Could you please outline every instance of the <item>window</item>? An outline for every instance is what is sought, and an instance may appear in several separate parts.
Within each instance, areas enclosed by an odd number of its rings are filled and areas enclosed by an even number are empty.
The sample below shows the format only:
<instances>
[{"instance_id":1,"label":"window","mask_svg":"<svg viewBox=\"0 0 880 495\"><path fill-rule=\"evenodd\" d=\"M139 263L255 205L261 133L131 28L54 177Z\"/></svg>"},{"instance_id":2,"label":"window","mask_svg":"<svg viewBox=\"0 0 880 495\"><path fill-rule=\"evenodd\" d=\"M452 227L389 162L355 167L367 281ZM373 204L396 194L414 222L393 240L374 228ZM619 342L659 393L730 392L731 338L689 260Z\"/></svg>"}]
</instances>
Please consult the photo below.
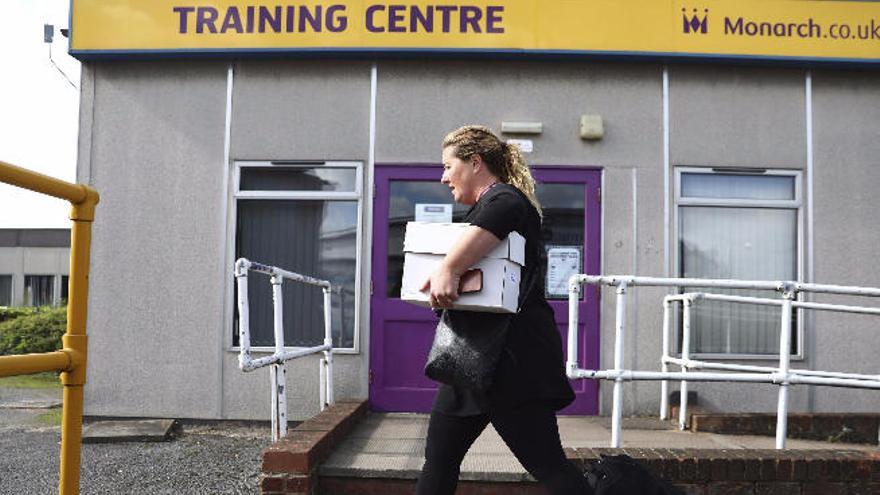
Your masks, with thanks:
<instances>
[{"instance_id":1,"label":"window","mask_svg":"<svg viewBox=\"0 0 880 495\"><path fill-rule=\"evenodd\" d=\"M66 304L69 298L69 276L63 274L61 277L60 298L61 300L59 304Z\"/></svg>"},{"instance_id":2,"label":"window","mask_svg":"<svg viewBox=\"0 0 880 495\"><path fill-rule=\"evenodd\" d=\"M792 171L729 171L721 169L680 168L676 170L678 233L678 276L690 278L765 280L797 280L799 272L800 173ZM693 338L691 349L694 354L751 357L778 355L780 308L701 300L692 312ZM757 297L781 297L775 291L711 289L706 291ZM792 354L799 354L800 343L795 315L792 327Z\"/></svg>"},{"instance_id":3,"label":"window","mask_svg":"<svg viewBox=\"0 0 880 495\"><path fill-rule=\"evenodd\" d=\"M25 275L24 280L24 296L23 298L24 306L47 306L53 304L54 287L55 277L52 275Z\"/></svg>"},{"instance_id":4,"label":"window","mask_svg":"<svg viewBox=\"0 0 880 495\"><path fill-rule=\"evenodd\" d=\"M12 275L0 275L0 306L12 306Z\"/></svg>"},{"instance_id":5,"label":"window","mask_svg":"<svg viewBox=\"0 0 880 495\"><path fill-rule=\"evenodd\" d=\"M355 348L355 329L358 313L358 288L360 267L361 165L355 162L312 163L266 162L241 162L236 164L236 191L235 258L240 257L329 281L338 288L332 295L332 326L334 348ZM323 293L320 288L285 280L283 293L285 345L297 347L319 345L324 339ZM267 276L251 272L248 293L250 308L251 344L255 347L274 347L272 292ZM235 309L233 346L238 344L237 307Z\"/></svg>"}]
</instances>

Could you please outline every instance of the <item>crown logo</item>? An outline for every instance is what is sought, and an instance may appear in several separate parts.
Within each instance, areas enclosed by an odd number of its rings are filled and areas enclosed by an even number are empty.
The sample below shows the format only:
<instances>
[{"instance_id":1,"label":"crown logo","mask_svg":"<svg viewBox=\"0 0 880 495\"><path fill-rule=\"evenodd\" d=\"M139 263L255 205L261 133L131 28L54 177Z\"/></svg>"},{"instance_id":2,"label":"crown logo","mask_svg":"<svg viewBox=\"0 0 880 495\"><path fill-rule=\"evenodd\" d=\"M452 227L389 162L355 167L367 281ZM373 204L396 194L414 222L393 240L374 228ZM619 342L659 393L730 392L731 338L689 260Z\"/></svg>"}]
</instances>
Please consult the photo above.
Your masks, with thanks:
<instances>
[{"instance_id":1,"label":"crown logo","mask_svg":"<svg viewBox=\"0 0 880 495\"><path fill-rule=\"evenodd\" d=\"M682 8L683 32L686 33L695 33L706 34L708 29L708 9L703 9L703 16L701 20L697 8L692 9L692 13L689 17L686 8Z\"/></svg>"}]
</instances>

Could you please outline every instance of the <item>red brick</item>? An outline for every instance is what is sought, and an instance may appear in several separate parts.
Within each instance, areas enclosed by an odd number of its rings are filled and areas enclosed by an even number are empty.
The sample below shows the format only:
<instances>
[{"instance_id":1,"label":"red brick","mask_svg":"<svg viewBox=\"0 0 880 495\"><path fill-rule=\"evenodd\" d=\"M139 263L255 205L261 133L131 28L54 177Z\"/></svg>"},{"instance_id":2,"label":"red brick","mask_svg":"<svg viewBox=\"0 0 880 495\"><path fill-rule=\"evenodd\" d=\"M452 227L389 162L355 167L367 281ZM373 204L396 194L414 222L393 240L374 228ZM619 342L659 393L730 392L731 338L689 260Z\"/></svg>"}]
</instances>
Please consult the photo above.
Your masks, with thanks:
<instances>
[{"instance_id":1,"label":"red brick","mask_svg":"<svg viewBox=\"0 0 880 495\"><path fill-rule=\"evenodd\" d=\"M746 481L745 472L746 463L744 459L739 457L734 453L728 461L727 479L733 481Z\"/></svg>"},{"instance_id":2,"label":"red brick","mask_svg":"<svg viewBox=\"0 0 880 495\"><path fill-rule=\"evenodd\" d=\"M856 460L851 460L843 465L841 475L847 477L844 479L857 480L864 480L866 481L871 479L871 461L866 459L854 459Z\"/></svg>"},{"instance_id":3,"label":"red brick","mask_svg":"<svg viewBox=\"0 0 880 495\"><path fill-rule=\"evenodd\" d=\"M880 493L880 483L860 482L855 483L848 483L848 495L875 495Z\"/></svg>"},{"instance_id":4,"label":"red brick","mask_svg":"<svg viewBox=\"0 0 880 495\"><path fill-rule=\"evenodd\" d=\"M794 482L758 482L755 486L755 495L801 495L801 484Z\"/></svg>"},{"instance_id":5,"label":"red brick","mask_svg":"<svg viewBox=\"0 0 880 495\"><path fill-rule=\"evenodd\" d=\"M712 460L704 455L700 455L702 456L696 458L696 467L695 480L700 481L707 481L711 479Z\"/></svg>"},{"instance_id":6,"label":"red brick","mask_svg":"<svg viewBox=\"0 0 880 495\"><path fill-rule=\"evenodd\" d=\"M811 481L827 481L824 476L825 462L824 460L814 459L807 459L807 479Z\"/></svg>"},{"instance_id":7,"label":"red brick","mask_svg":"<svg viewBox=\"0 0 880 495\"><path fill-rule=\"evenodd\" d=\"M871 481L880 481L880 453L875 452L870 454L871 462L870 461Z\"/></svg>"},{"instance_id":8,"label":"red brick","mask_svg":"<svg viewBox=\"0 0 880 495\"><path fill-rule=\"evenodd\" d=\"M759 468L757 480L760 481L771 481L777 479L777 459L772 455L767 455L759 459Z\"/></svg>"},{"instance_id":9,"label":"red brick","mask_svg":"<svg viewBox=\"0 0 880 495\"><path fill-rule=\"evenodd\" d=\"M678 458L680 475L678 479L682 481L693 481L697 479L697 462L695 458L684 455Z\"/></svg>"},{"instance_id":10,"label":"red brick","mask_svg":"<svg viewBox=\"0 0 880 495\"><path fill-rule=\"evenodd\" d=\"M680 490L685 495L706 495L707 491L705 484L699 483L687 483L685 484L675 484L674 486Z\"/></svg>"},{"instance_id":11,"label":"red brick","mask_svg":"<svg viewBox=\"0 0 880 495\"><path fill-rule=\"evenodd\" d=\"M283 488L284 482L284 478L274 477L268 477L264 476L261 480L260 485L261 493L274 492L281 492Z\"/></svg>"},{"instance_id":12,"label":"red brick","mask_svg":"<svg viewBox=\"0 0 880 495\"><path fill-rule=\"evenodd\" d=\"M286 489L286 493L298 493L309 494L311 489L313 486L313 479L309 476L292 476L287 479L285 487Z\"/></svg>"},{"instance_id":13,"label":"red brick","mask_svg":"<svg viewBox=\"0 0 880 495\"><path fill-rule=\"evenodd\" d=\"M792 461L791 480L798 481L803 481L807 479L807 460L802 458L793 458Z\"/></svg>"},{"instance_id":14,"label":"red brick","mask_svg":"<svg viewBox=\"0 0 880 495\"><path fill-rule=\"evenodd\" d=\"M716 453L710 460L710 479L714 481L719 481L726 480L727 478L728 459L724 456L720 455Z\"/></svg>"},{"instance_id":15,"label":"red brick","mask_svg":"<svg viewBox=\"0 0 880 495\"><path fill-rule=\"evenodd\" d=\"M847 483L817 481L819 482L807 482L803 484L803 488L802 495L846 495L847 491Z\"/></svg>"},{"instance_id":16,"label":"red brick","mask_svg":"<svg viewBox=\"0 0 880 495\"><path fill-rule=\"evenodd\" d=\"M743 453L743 479L752 482L760 480L760 474L761 462L760 453L753 451Z\"/></svg>"},{"instance_id":17,"label":"red brick","mask_svg":"<svg viewBox=\"0 0 880 495\"><path fill-rule=\"evenodd\" d=\"M318 492L322 494L335 495L413 495L415 487L415 480L369 479L347 478L322 478L319 483Z\"/></svg>"},{"instance_id":18,"label":"red brick","mask_svg":"<svg viewBox=\"0 0 880 495\"><path fill-rule=\"evenodd\" d=\"M707 495L755 495L755 484L747 482L714 482L709 484L708 488Z\"/></svg>"}]
</instances>

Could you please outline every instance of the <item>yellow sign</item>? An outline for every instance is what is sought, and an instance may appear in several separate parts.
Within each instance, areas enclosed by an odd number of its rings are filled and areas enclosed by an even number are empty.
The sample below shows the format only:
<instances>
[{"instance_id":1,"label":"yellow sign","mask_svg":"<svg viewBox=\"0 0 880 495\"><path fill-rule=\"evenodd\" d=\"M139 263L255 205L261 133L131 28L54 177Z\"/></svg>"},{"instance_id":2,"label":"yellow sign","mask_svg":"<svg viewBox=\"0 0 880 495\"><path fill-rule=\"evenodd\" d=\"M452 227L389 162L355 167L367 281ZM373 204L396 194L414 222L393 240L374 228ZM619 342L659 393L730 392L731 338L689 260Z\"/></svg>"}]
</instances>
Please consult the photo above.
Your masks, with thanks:
<instances>
[{"instance_id":1,"label":"yellow sign","mask_svg":"<svg viewBox=\"0 0 880 495\"><path fill-rule=\"evenodd\" d=\"M880 3L859 1L693 0L496 0L394 1L369 0L351 1L313 0L291 3L273 3L263 0L72 0L71 54L83 59L111 56L187 54L299 53L312 52L332 54L349 52L382 53L419 52L557 55L668 58L708 57L713 58L822 61L880 64Z\"/></svg>"}]
</instances>

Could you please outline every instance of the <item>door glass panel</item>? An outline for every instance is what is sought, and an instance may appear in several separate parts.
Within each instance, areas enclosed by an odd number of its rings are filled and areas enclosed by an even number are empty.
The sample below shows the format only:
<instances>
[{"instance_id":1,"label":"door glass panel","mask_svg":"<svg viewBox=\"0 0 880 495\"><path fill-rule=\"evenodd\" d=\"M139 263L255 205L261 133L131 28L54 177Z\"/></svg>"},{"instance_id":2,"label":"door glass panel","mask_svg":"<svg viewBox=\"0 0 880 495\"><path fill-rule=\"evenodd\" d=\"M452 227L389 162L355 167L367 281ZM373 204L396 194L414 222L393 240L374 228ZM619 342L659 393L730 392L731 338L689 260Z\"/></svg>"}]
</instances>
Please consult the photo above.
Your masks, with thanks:
<instances>
[{"instance_id":1,"label":"door glass panel","mask_svg":"<svg viewBox=\"0 0 880 495\"><path fill-rule=\"evenodd\" d=\"M438 181L390 180L389 205L388 243L387 298L399 298L403 271L403 239L407 222L415 220L415 206L420 203L441 204L453 204L453 222L461 222L469 206L454 203L449 188Z\"/></svg>"},{"instance_id":2,"label":"door glass panel","mask_svg":"<svg viewBox=\"0 0 880 495\"><path fill-rule=\"evenodd\" d=\"M543 217L541 235L547 257L541 262L545 263L546 284L545 295L547 299L568 299L567 281L573 269L578 273L584 273L584 263L585 191L585 184L547 183L537 183L536 194L543 210Z\"/></svg>"}]
</instances>

